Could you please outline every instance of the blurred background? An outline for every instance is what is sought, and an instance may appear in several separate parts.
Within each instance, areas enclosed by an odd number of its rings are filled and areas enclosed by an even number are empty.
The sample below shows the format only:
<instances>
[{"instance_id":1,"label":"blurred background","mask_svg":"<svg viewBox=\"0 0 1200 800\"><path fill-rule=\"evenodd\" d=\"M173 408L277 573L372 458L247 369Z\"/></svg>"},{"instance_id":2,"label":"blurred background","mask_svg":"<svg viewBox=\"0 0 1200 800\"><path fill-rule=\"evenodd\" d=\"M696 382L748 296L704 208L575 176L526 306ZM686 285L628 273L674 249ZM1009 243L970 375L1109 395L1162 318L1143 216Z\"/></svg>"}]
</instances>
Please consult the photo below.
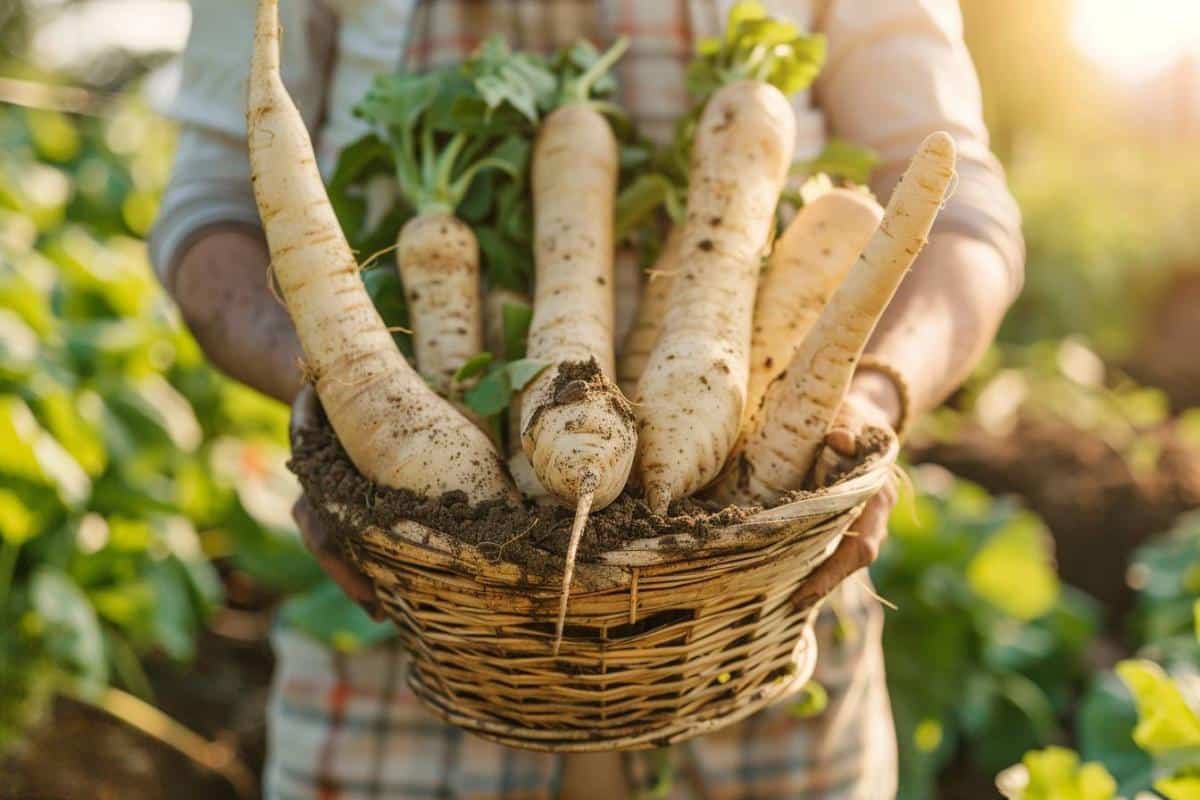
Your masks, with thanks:
<instances>
[{"instance_id":1,"label":"blurred background","mask_svg":"<svg viewBox=\"0 0 1200 800\"><path fill-rule=\"evenodd\" d=\"M1005 787L1089 780L1074 759L1102 764L1127 797L1152 788L1165 798L1200 797L1197 618L1200 579L1200 459L1200 79L1200 3L1176 0L962 0L969 42L979 69L994 142L1025 215L1027 286L983 365L961 391L915 433L909 455L913 484L895 514L891 540L874 571L878 591L892 603L885 640L907 799L996 797L996 773ZM156 114L172 93L190 14L182 0L0 0L0 795L82 798L254 798L263 752L263 712L272 660L265 640L277 612L348 653L385 634L324 581L296 539L288 513L296 485L284 467L286 410L210 370L149 271L143 242L171 163L173 128Z\"/></svg>"}]
</instances>

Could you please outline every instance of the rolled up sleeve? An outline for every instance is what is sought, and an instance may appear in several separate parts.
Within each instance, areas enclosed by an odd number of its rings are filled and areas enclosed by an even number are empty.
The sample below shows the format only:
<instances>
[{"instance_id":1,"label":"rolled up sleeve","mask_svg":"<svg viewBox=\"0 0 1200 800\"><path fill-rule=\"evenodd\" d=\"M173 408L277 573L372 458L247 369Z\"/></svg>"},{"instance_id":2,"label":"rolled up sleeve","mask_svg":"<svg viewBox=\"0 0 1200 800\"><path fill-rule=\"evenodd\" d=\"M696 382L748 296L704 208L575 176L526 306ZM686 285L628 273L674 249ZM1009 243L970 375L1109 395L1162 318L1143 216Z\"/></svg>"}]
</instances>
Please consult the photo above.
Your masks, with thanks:
<instances>
[{"instance_id":1,"label":"rolled up sleeve","mask_svg":"<svg viewBox=\"0 0 1200 800\"><path fill-rule=\"evenodd\" d=\"M1009 270L1012 296L1016 295L1023 283L1024 251L1019 210L1006 185L1003 168L990 149L977 74L963 39L962 20L957 0L829 0L816 24L828 38L828 59L814 90L834 135L873 148L882 159L871 186L881 198L887 198L922 140L932 131L945 130L953 136L959 149L958 180L934 231L959 231L990 243L1000 252Z\"/></svg>"},{"instance_id":2,"label":"rolled up sleeve","mask_svg":"<svg viewBox=\"0 0 1200 800\"><path fill-rule=\"evenodd\" d=\"M245 97L254 23L254 5L243 0L191 0L192 22L187 45L182 58L180 88L167 114L181 125L170 181L163 195L158 218L149 238L149 254L157 275L169 289L173 268L187 243L204 228L217 224L238 223L257 225L259 220L251 188L248 156L245 144ZM322 114L327 70L335 27L332 17L319 2L297 1L281 4L283 78L310 130Z\"/></svg>"}]
</instances>

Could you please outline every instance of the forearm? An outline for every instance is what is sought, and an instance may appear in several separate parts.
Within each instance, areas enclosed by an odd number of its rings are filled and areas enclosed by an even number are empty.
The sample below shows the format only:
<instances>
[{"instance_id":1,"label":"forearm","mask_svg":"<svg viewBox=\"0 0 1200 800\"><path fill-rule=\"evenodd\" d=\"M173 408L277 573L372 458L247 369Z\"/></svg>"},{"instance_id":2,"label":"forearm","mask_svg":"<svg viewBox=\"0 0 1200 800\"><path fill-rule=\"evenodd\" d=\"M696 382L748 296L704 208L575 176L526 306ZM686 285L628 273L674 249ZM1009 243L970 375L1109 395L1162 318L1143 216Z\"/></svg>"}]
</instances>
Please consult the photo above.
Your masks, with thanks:
<instances>
[{"instance_id":1,"label":"forearm","mask_svg":"<svg viewBox=\"0 0 1200 800\"><path fill-rule=\"evenodd\" d=\"M181 310L184 320L210 361L229 376L282 402L291 403L302 384L301 369L302 353L290 319L285 309L269 289L269 255L263 235L251 226L231 224L210 227L199 233L183 250L171 277L169 288Z\"/></svg>"},{"instance_id":2,"label":"forearm","mask_svg":"<svg viewBox=\"0 0 1200 800\"><path fill-rule=\"evenodd\" d=\"M935 234L895 296L873 337L867 351L901 373L909 391L909 413L914 415L937 406L966 378L993 338L1014 294L1012 270L1005 258L993 245L964 233L946 231ZM860 390L879 398L882 405L899 410L894 388L879 373L867 370L856 379Z\"/></svg>"}]
</instances>

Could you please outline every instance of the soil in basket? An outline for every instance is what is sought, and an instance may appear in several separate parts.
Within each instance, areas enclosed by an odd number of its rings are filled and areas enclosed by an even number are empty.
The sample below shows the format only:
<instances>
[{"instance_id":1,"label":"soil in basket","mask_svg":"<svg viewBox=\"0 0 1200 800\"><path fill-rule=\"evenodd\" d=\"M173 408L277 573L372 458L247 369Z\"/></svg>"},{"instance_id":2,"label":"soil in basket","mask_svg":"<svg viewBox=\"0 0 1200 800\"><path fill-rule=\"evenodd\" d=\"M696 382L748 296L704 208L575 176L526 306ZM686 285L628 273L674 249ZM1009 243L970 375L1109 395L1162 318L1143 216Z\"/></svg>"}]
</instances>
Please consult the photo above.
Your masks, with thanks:
<instances>
[{"instance_id":1,"label":"soil in basket","mask_svg":"<svg viewBox=\"0 0 1200 800\"><path fill-rule=\"evenodd\" d=\"M497 501L471 505L463 492L452 492L437 498L422 497L411 492L378 486L358 473L325 420L297 434L289 467L298 477L319 516L336 536L350 538L369 526L388 530L401 520L412 520L476 547L487 556L518 565L530 576L560 575L574 511L565 507L529 503L516 507ZM684 535L701 542L721 528L742 522L761 508L721 506L692 497L673 503L667 517L653 514L640 496L627 491L609 506L592 514L578 550L581 561L635 540L658 537L662 546L670 548L674 537ZM865 437L859 450L865 455L882 451L888 444L882 436ZM330 504L343 510L337 517L327 511ZM842 479L863 465L839 472ZM782 502L794 501L805 494L800 491Z\"/></svg>"}]
</instances>

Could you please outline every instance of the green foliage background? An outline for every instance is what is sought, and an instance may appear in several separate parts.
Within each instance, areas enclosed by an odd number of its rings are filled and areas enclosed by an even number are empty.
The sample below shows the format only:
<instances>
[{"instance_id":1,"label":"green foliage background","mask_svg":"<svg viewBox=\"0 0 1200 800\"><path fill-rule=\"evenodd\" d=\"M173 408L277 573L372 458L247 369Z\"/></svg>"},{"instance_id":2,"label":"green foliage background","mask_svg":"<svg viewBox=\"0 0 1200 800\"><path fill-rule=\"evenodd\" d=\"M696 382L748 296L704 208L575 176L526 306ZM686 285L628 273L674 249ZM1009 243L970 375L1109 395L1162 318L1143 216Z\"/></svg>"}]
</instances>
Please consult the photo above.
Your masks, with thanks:
<instances>
[{"instance_id":1,"label":"green foliage background","mask_svg":"<svg viewBox=\"0 0 1200 800\"><path fill-rule=\"evenodd\" d=\"M235 569L288 598L284 617L347 652L387 636L325 580L299 544L288 512L296 486L284 469L285 409L221 377L208 366L149 271L143 243L171 162L172 132L132 91L108 106L100 119L0 105L0 748L18 741L55 692L92 693L109 683L153 699L141 660L150 653L184 661L194 656L200 631L224 602L221 579ZM961 760L986 776L1022 761L1011 796L1094 799L1152 791L1171 799L1197 796L1196 675L1195 603L1200 596L1200 517L1187 516L1132 557L1129 580L1140 589L1132 618L1106 621L1093 601L1056 578L1052 541L1036 516L936 469L922 469L893 519L892 537L873 573L879 592L899 608L889 613L885 642L907 800L936 797L938 776ZM1095 376L1133 352L1152 300L1176 271L1200 265L1200 146L1137 132L1111 82L1072 53L1066 42L1068 0L963 0L968 39L979 67L994 141L1024 213L1029 256L1026 289L1001 331L1001 347L989 355L952 410L936 415L932 435L952 441L970 424L1000 430L1018 405L1074 421L1112 444L1136 471L1154 469L1157 443L1144 432L1167 421L1166 401L1157 391ZM1101 637L1122 642L1140 666L1097 669L1090 655ZM0 43L10 51L27 39L28 19L0 11ZM363 274L376 298L398 291L393 271L380 265ZM1174 421L1200 442L1200 411ZM1171 714L1156 717L1137 701L1151 695ZM388 322L405 324L399 305Z\"/></svg>"}]
</instances>

